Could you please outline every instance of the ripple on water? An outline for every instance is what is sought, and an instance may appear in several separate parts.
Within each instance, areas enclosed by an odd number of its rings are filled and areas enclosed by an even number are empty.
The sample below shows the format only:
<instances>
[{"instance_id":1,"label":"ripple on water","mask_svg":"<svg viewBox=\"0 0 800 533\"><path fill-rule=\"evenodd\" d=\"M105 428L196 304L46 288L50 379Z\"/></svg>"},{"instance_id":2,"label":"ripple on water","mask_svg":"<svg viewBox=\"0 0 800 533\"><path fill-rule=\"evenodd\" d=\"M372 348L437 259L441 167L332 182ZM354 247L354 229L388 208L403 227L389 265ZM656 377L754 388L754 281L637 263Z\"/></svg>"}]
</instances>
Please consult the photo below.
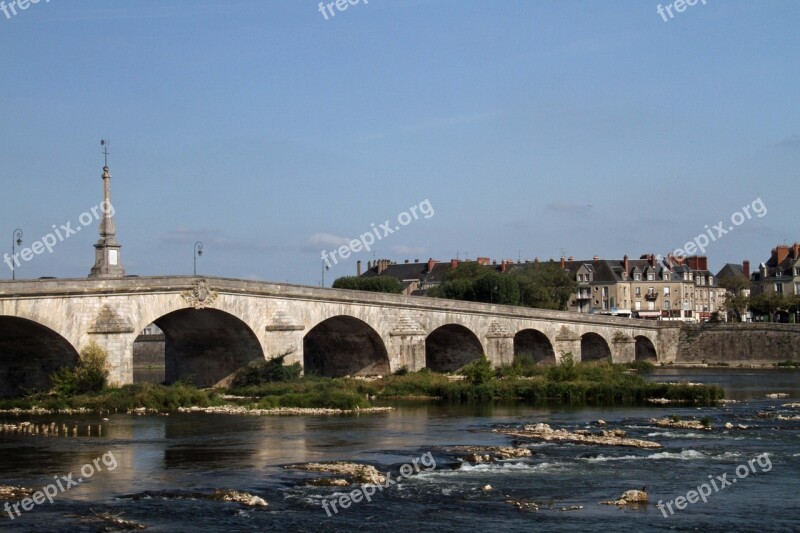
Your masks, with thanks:
<instances>
[{"instance_id":1,"label":"ripple on water","mask_svg":"<svg viewBox=\"0 0 800 533\"><path fill-rule=\"evenodd\" d=\"M696 450L690 449L679 452L667 452L669 451L655 453L648 455L634 455L612 456L602 454L592 457L583 457L579 459L589 462L626 461L641 460L681 460L685 461L706 459L721 460L725 460L737 457L741 457L741 453L737 452L726 452L716 455L712 455Z\"/></svg>"}]
</instances>

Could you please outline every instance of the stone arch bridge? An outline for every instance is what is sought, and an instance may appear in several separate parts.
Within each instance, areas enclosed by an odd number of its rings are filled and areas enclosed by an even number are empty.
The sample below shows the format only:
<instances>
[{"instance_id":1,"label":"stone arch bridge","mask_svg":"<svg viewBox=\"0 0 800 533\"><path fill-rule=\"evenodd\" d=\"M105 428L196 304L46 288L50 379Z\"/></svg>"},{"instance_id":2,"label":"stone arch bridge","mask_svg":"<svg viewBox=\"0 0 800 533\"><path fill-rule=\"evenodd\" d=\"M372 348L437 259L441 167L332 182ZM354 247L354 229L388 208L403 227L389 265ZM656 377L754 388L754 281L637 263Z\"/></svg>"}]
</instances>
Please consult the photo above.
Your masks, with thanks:
<instances>
[{"instance_id":1,"label":"stone arch bridge","mask_svg":"<svg viewBox=\"0 0 800 533\"><path fill-rule=\"evenodd\" d=\"M663 362L674 362L680 327L674 324L489 304L208 277L179 276L175 277L130 277L115 279L52 279L0 282L0 396L8 396L46 384L47 377L58 367L77 364L80 350L93 340L108 352L113 384L133 383L133 344L145 327L154 322L164 331L166 381L188 380L200 385L214 385L250 362L286 354L286 363L300 362L306 372L329 376L387 374L404 366L413 371L426 367L440 371L454 371L484 353L496 365L510 363L516 354L527 354L542 363L559 363L563 353L572 353L574 360L609 359L617 363L641 359Z\"/></svg>"}]
</instances>

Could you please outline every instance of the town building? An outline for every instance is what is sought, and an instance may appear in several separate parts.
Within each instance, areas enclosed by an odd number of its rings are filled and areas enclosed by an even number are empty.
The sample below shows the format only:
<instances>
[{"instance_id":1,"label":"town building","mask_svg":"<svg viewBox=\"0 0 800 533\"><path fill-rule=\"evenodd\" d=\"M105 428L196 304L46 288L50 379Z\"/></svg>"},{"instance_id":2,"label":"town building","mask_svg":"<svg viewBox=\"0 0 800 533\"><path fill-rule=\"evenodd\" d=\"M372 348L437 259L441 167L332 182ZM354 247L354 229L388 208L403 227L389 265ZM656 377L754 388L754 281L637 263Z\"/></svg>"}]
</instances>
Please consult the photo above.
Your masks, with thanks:
<instances>
[{"instance_id":1,"label":"town building","mask_svg":"<svg viewBox=\"0 0 800 533\"><path fill-rule=\"evenodd\" d=\"M770 258L765 262L760 264L758 270L752 274L751 278L753 295L765 293L775 293L787 296L795 296L800 295L800 243L795 242L791 247L787 245L778 245L771 252Z\"/></svg>"},{"instance_id":2,"label":"town building","mask_svg":"<svg viewBox=\"0 0 800 533\"><path fill-rule=\"evenodd\" d=\"M717 286L715 277L708 269L706 256L695 256L682 259L671 256L661 260L651 253L631 260L627 255L621 260L607 260L595 257L591 260L577 261L572 258L562 261L562 266L574 274L578 285L574 298L570 299L569 309L576 312L609 314L651 319L676 319L706 321L718 310L724 301L725 290Z\"/></svg>"},{"instance_id":3,"label":"town building","mask_svg":"<svg viewBox=\"0 0 800 533\"><path fill-rule=\"evenodd\" d=\"M595 257L590 260L561 259L559 267L570 272L578 285L574 297L570 299L568 310L581 313L596 313L652 319L666 319L706 321L721 308L725 298L725 290L717 285L717 278L709 271L706 256L697 256L681 259L670 256L662 260L650 253L637 259L608 260ZM484 256L472 261L453 259L447 262L430 259L425 263L417 260L398 263L383 259L368 262L366 271L361 271L361 262L357 262L357 275L366 277L382 275L396 277L403 285L403 293L409 295L424 295L428 289L441 284L447 271L464 264L476 263L485 268L503 272L539 264L539 260L520 262L510 260L492 261Z\"/></svg>"}]
</instances>

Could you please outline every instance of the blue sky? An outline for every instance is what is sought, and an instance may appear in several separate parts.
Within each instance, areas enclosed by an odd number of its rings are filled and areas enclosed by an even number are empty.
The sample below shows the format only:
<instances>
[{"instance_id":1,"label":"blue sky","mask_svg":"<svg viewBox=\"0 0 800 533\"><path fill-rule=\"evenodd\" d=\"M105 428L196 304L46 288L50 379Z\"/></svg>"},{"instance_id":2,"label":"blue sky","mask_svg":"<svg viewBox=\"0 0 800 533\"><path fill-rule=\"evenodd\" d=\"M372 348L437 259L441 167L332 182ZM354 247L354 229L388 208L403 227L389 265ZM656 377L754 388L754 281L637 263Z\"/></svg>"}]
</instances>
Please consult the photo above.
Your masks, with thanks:
<instances>
[{"instance_id":1,"label":"blue sky","mask_svg":"<svg viewBox=\"0 0 800 533\"><path fill-rule=\"evenodd\" d=\"M565 254L579 258L668 253L760 197L768 215L751 218L706 249L713 271L727 262L764 261L775 244L800 240L797 205L800 161L800 2L778 0L759 2L707 0L665 21L656 13L658 2L395 0L361 2L325 20L314 1L42 1L8 18L0 13L0 253L10 252L13 228L22 227L26 246L101 202L101 138L110 138L114 204L123 262L129 275L192 274L192 244L199 239L206 245L197 270L210 275L319 284L321 254L428 199L436 215L414 221L378 242L373 252L358 252L326 273L326 281L355 272L355 260L472 257L547 259ZM18 277L84 277L93 264L97 223L21 265ZM0 262L0 279L10 279L10 270Z\"/></svg>"}]
</instances>

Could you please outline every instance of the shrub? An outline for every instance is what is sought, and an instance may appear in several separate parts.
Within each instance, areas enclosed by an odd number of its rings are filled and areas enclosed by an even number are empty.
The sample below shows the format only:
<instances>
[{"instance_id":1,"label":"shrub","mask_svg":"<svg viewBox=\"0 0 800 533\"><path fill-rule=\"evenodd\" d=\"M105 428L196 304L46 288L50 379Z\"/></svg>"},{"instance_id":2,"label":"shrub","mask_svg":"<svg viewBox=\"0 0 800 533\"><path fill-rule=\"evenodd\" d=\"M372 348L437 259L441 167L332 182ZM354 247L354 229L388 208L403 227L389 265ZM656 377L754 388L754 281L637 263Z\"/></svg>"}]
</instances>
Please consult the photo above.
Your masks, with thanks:
<instances>
[{"instance_id":1,"label":"shrub","mask_svg":"<svg viewBox=\"0 0 800 533\"><path fill-rule=\"evenodd\" d=\"M62 367L51 376L52 390L58 395L65 397L83 394L100 392L106 386L109 372L106 360L108 354L92 340L80 353L80 360L74 368Z\"/></svg>"},{"instance_id":2,"label":"shrub","mask_svg":"<svg viewBox=\"0 0 800 533\"><path fill-rule=\"evenodd\" d=\"M284 360L287 354L284 354L267 361L260 361L247 367L237 375L233 382L232 386L236 387L257 386L265 383L282 382L287 382L297 380L300 376L302 372L302 366L298 363L294 363L290 365L285 365Z\"/></svg>"},{"instance_id":3,"label":"shrub","mask_svg":"<svg viewBox=\"0 0 800 533\"><path fill-rule=\"evenodd\" d=\"M562 352L561 364L553 366L548 369L547 377L552 381L557 382L561 382L574 381L578 375L577 366L574 360L571 352Z\"/></svg>"},{"instance_id":4,"label":"shrub","mask_svg":"<svg viewBox=\"0 0 800 533\"><path fill-rule=\"evenodd\" d=\"M409 370L407 365L405 365L397 369L394 373L394 375L399 376L403 376L408 374Z\"/></svg>"},{"instance_id":5,"label":"shrub","mask_svg":"<svg viewBox=\"0 0 800 533\"><path fill-rule=\"evenodd\" d=\"M467 365L463 368L461 373L467 376L468 380L475 385L479 385L490 382L495 374L495 372L491 363L484 354L480 358Z\"/></svg>"}]
</instances>

